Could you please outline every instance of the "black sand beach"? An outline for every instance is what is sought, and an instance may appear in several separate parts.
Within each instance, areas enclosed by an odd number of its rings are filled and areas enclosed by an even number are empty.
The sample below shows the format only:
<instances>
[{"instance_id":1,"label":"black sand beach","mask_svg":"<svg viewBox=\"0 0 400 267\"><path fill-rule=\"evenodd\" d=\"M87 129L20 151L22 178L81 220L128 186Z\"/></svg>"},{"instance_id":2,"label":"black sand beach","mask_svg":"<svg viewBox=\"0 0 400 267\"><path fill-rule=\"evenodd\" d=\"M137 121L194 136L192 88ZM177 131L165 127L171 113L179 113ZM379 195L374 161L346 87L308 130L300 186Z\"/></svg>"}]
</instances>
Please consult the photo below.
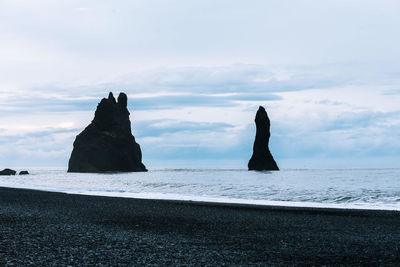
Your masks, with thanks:
<instances>
[{"instance_id":1,"label":"black sand beach","mask_svg":"<svg viewBox=\"0 0 400 267\"><path fill-rule=\"evenodd\" d=\"M361 265L395 265L400 263L400 213L388 211L346 210L299 208L239 206L173 201L145 200L75 195L16 189L0 188L0 265L72 265L76 266L96 264L105 265L267 265L311 265L332 264Z\"/></svg>"}]
</instances>

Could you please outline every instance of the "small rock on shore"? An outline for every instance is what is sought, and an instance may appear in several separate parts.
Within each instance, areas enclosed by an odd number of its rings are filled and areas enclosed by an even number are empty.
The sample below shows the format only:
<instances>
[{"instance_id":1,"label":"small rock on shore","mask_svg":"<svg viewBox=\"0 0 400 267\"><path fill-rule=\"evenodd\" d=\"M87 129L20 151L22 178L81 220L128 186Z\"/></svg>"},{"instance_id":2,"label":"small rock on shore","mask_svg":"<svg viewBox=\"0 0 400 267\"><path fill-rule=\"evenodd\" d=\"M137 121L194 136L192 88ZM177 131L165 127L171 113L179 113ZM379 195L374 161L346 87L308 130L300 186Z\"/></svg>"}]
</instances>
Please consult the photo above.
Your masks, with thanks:
<instances>
[{"instance_id":1,"label":"small rock on shore","mask_svg":"<svg viewBox=\"0 0 400 267\"><path fill-rule=\"evenodd\" d=\"M16 173L16 171L11 169L5 168L7 169L5 169L1 171L0 170L0 175L15 175Z\"/></svg>"}]
</instances>

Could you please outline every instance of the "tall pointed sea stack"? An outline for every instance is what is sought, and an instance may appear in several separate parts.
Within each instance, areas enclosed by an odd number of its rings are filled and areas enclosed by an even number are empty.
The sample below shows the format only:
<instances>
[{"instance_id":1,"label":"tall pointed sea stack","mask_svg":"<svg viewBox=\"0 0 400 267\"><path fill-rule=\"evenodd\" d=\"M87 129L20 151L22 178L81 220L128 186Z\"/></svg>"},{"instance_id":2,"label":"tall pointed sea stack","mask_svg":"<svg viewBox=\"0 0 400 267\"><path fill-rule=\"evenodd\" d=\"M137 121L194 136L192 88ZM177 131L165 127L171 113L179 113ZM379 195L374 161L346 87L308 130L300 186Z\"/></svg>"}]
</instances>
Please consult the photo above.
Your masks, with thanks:
<instances>
[{"instance_id":1,"label":"tall pointed sea stack","mask_svg":"<svg viewBox=\"0 0 400 267\"><path fill-rule=\"evenodd\" d=\"M279 170L279 169L269 149L270 129L270 121L264 107L260 106L256 114L255 120L256 128L256 135L253 148L253 154L248 164L248 170L255 170L259 171L266 170Z\"/></svg>"},{"instance_id":2,"label":"tall pointed sea stack","mask_svg":"<svg viewBox=\"0 0 400 267\"><path fill-rule=\"evenodd\" d=\"M74 147L69 162L68 172L91 172L95 173L108 172L128 172L147 171L142 161L142 155L140 147L136 142L134 137L131 132L131 123L129 119L130 114L127 108L127 97L125 93L119 93L118 102L110 91L108 98L103 98L97 107L93 121L76 138L74 142Z\"/></svg>"}]
</instances>

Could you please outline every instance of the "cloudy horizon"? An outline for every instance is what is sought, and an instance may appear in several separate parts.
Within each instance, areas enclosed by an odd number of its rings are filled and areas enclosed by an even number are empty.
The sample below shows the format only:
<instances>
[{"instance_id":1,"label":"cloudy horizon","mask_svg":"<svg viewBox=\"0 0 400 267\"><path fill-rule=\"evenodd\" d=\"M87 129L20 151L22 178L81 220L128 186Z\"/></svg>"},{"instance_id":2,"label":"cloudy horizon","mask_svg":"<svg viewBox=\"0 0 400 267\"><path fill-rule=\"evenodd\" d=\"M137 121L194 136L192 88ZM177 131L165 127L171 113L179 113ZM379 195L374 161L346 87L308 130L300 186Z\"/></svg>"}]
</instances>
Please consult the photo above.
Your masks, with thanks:
<instances>
[{"instance_id":1,"label":"cloudy horizon","mask_svg":"<svg viewBox=\"0 0 400 267\"><path fill-rule=\"evenodd\" d=\"M254 117L259 105L265 106L271 121L270 150L282 168L357 167L399 167L400 144L400 39L398 33L400 4L396 1L268 1L114 1L17 1L0 0L0 159L1 167L67 166L74 139L92 120L98 102L110 92L127 94L133 133L143 152L143 162L150 169L157 167L229 167L246 168L251 154L255 132Z\"/></svg>"}]
</instances>

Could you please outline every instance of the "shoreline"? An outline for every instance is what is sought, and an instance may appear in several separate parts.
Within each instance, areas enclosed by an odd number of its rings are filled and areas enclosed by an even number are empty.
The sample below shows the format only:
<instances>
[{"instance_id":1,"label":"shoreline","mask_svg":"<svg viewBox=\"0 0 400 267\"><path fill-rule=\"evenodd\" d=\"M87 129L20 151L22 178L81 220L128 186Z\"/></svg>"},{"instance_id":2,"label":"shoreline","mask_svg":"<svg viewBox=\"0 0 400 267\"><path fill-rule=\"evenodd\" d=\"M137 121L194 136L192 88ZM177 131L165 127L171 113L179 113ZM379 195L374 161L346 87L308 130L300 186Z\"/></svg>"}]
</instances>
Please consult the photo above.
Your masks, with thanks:
<instances>
[{"instance_id":1,"label":"shoreline","mask_svg":"<svg viewBox=\"0 0 400 267\"><path fill-rule=\"evenodd\" d=\"M79 195L23 189L16 189L0 187L0 265L25 265L31 263L38 265L88 265L92 264L115 265L260 265L289 265L293 264L306 265L340 264L347 265L388 265L400 262L400 213L395 211L321 209L266 206L231 205L202 202L136 199Z\"/></svg>"},{"instance_id":2,"label":"shoreline","mask_svg":"<svg viewBox=\"0 0 400 267\"><path fill-rule=\"evenodd\" d=\"M0 185L0 188L28 190L57 193L73 195L78 195L117 198L132 199L153 200L164 201L181 202L185 203L186 202L194 204L201 203L212 205L231 206L237 206L250 207L265 209L271 208L278 209L280 208L288 210L293 209L318 209L335 210L372 211L391 211L400 212L400 207L396 207L372 206L365 204L352 204L348 203L344 204L332 203L302 202L278 201L251 200L230 198L214 197L181 196L173 195L176 198L168 198L169 194L157 194L153 193L153 196L146 194L137 193L117 192L119 193L111 192L96 191L86 192L75 192L59 191L52 189L43 189L4 186Z\"/></svg>"}]
</instances>

